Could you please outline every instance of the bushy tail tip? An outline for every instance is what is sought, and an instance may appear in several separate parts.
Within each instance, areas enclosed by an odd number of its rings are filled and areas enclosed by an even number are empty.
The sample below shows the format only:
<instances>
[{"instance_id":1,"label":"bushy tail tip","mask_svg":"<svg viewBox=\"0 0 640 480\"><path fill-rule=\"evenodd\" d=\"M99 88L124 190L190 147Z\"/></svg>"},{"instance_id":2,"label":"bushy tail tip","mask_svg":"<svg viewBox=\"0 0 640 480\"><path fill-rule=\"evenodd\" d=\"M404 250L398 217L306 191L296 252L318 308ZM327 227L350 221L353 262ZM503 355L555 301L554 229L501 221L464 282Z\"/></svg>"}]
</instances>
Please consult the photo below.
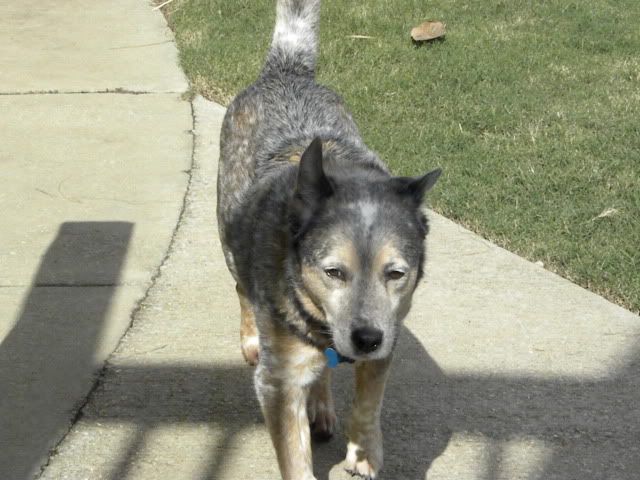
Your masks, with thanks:
<instances>
[{"instance_id":1,"label":"bushy tail tip","mask_svg":"<svg viewBox=\"0 0 640 480\"><path fill-rule=\"evenodd\" d=\"M276 22L271 45L264 69L265 73L274 72L299 74L304 75L314 75L317 52L320 5L320 0L278 0L276 14Z\"/></svg>"}]
</instances>

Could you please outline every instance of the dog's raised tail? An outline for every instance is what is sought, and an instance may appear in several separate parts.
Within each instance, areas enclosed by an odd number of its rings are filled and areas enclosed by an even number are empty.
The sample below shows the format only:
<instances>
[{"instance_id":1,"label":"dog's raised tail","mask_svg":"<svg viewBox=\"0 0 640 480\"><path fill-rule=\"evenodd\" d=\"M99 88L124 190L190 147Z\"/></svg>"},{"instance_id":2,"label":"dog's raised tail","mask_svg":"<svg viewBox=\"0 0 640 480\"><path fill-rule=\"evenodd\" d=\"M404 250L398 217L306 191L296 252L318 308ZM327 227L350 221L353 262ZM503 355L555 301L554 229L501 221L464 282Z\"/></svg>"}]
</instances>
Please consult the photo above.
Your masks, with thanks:
<instances>
[{"instance_id":1,"label":"dog's raised tail","mask_svg":"<svg viewBox=\"0 0 640 480\"><path fill-rule=\"evenodd\" d=\"M317 53L320 7L320 0L277 0L276 22L271 45L264 69L264 74L275 73L291 73L299 75L314 76Z\"/></svg>"}]
</instances>

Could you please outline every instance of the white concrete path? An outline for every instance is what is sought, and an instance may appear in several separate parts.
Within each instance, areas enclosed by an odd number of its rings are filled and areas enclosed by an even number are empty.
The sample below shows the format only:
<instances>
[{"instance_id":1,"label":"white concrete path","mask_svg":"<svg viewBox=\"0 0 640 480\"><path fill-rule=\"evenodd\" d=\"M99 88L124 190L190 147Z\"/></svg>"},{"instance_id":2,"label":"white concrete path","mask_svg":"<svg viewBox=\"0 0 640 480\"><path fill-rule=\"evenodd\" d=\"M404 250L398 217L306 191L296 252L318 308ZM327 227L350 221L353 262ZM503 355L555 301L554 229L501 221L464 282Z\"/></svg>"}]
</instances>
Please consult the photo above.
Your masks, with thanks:
<instances>
[{"instance_id":1,"label":"white concrete path","mask_svg":"<svg viewBox=\"0 0 640 480\"><path fill-rule=\"evenodd\" d=\"M165 256L179 218L189 177L193 142L191 105L180 98L189 86L178 65L176 47L162 15L141 0L119 0L108 2L32 0L0 3L0 218L2 226L0 233L0 480L23 480L39 473L50 452L66 433L105 361L127 329L139 301L144 297Z\"/></svg>"}]
</instances>

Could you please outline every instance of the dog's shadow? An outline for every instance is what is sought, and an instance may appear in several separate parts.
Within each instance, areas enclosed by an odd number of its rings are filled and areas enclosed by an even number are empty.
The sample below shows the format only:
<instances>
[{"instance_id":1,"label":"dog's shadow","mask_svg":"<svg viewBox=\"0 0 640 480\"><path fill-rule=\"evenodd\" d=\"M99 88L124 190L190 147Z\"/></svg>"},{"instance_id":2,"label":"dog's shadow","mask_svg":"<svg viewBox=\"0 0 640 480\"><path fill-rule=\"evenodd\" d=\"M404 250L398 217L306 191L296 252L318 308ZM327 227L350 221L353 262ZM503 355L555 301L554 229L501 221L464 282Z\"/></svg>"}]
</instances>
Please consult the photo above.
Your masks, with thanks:
<instances>
[{"instance_id":1,"label":"dog's shadow","mask_svg":"<svg viewBox=\"0 0 640 480\"><path fill-rule=\"evenodd\" d=\"M384 472L392 472L392 477L409 479L424 478L431 464L445 449L451 436L451 432L440 412L446 411L448 389L442 389L445 378L438 366L418 340L407 328L403 327L396 349L382 409L382 425L384 440ZM340 365L335 371L333 386L340 425L337 433L330 442L313 444L314 473L319 480L325 480L345 477L338 473L344 468L340 462L346 453L345 429L350 415L354 386L353 367Z\"/></svg>"}]
</instances>

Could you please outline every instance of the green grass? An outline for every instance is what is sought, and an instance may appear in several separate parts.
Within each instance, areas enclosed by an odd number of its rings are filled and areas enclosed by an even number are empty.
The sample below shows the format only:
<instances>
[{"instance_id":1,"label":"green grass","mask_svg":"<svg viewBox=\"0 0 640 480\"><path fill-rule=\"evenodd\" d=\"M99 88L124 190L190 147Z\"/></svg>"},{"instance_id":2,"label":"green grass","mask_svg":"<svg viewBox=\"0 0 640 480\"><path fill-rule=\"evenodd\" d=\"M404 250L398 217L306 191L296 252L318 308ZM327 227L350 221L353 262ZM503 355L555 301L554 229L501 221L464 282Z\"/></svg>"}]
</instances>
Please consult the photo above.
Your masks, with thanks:
<instances>
[{"instance_id":1,"label":"green grass","mask_svg":"<svg viewBox=\"0 0 640 480\"><path fill-rule=\"evenodd\" d=\"M445 172L429 201L433 208L499 244L635 311L640 311L640 37L638 0L430 0L334 0L323 2L319 80L343 94L368 144L382 155L396 174L416 174L441 165ZM177 40L183 66L196 92L224 103L254 79L262 64L273 27L275 0L176 0L164 9ZM447 40L417 47L408 39L411 27L430 18L447 23ZM367 35L372 39L350 39L352 34Z\"/></svg>"}]
</instances>

